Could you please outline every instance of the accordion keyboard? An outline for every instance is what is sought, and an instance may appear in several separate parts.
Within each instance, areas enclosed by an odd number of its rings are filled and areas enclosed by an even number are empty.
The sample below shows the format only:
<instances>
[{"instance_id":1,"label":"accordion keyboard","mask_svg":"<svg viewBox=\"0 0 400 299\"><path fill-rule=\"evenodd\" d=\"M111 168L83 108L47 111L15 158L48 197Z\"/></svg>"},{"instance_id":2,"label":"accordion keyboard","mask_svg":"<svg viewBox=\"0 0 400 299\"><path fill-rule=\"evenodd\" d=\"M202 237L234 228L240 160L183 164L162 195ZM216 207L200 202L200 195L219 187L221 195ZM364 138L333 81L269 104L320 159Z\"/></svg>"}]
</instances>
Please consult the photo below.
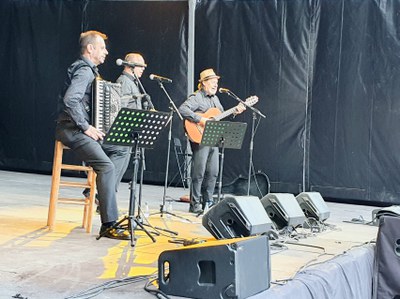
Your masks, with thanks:
<instances>
[{"instance_id":1,"label":"accordion keyboard","mask_svg":"<svg viewBox=\"0 0 400 299\"><path fill-rule=\"evenodd\" d=\"M118 83L114 83L104 80L100 78L96 78L93 85L92 113L92 125L105 133L107 133L114 121L118 113L121 108L121 85Z\"/></svg>"}]
</instances>

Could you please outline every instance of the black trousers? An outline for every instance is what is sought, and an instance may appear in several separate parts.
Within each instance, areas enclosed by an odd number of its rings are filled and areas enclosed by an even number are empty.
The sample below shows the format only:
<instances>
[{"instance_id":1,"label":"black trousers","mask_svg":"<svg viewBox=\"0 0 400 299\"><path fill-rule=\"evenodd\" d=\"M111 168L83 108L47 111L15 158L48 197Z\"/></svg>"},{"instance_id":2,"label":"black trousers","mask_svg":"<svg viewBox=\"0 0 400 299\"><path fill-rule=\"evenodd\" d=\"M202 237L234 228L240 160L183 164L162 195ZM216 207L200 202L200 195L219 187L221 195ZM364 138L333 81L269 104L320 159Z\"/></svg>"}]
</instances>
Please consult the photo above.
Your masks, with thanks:
<instances>
[{"instance_id":1,"label":"black trousers","mask_svg":"<svg viewBox=\"0 0 400 299\"><path fill-rule=\"evenodd\" d=\"M56 139L61 141L65 145L69 147L79 159L92 166L97 175L96 181L97 187L100 210L101 222L104 223L118 220L118 211L116 199L115 168L114 164L104 151L102 148L100 143L94 140L85 134L71 122L62 122L57 124L56 131Z\"/></svg>"},{"instance_id":2,"label":"black trousers","mask_svg":"<svg viewBox=\"0 0 400 299\"><path fill-rule=\"evenodd\" d=\"M219 151L218 147L212 147L200 145L201 144L191 143L192 155L191 180L191 199L190 206L194 207L200 204L204 205L213 201L213 197L219 169Z\"/></svg>"},{"instance_id":3,"label":"black trousers","mask_svg":"<svg viewBox=\"0 0 400 299\"><path fill-rule=\"evenodd\" d=\"M102 144L102 148L113 163L115 167L115 190L118 191L118 188L121 181L129 165L131 156L131 147L129 146L123 146L106 144Z\"/></svg>"}]
</instances>

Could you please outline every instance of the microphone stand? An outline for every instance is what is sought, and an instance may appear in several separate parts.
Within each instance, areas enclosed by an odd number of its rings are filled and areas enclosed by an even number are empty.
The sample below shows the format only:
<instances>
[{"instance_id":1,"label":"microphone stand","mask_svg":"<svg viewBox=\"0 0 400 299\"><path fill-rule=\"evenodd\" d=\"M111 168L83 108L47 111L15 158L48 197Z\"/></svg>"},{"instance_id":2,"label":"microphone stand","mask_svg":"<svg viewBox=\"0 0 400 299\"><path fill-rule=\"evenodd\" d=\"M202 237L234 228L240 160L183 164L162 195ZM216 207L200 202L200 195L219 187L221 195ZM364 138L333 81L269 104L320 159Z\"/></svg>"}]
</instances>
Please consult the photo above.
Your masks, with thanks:
<instances>
[{"instance_id":1,"label":"microphone stand","mask_svg":"<svg viewBox=\"0 0 400 299\"><path fill-rule=\"evenodd\" d=\"M165 214L177 217L189 222L192 222L188 219L183 217L170 212L171 211L166 211L165 207L166 199L166 192L168 185L169 164L170 160L170 149L171 145L172 129L173 117L173 113L176 112L176 113L182 122L183 118L175 104L166 90L161 80L157 80L157 82L167 97L169 101L170 105L169 107L171 111L172 115L169 125L168 140L167 159L165 175L164 187L163 194L162 203L160 206L160 213L162 218L164 214Z\"/></svg>"},{"instance_id":2,"label":"microphone stand","mask_svg":"<svg viewBox=\"0 0 400 299\"><path fill-rule=\"evenodd\" d=\"M178 235L176 232L166 229L161 228L157 226L153 226L146 224L144 224L140 214L142 210L141 206L142 196L142 190L144 174L144 171L146 167L145 162L145 149L141 147L140 152L141 159L140 172L139 190L138 203L138 209L136 218L137 218L139 222L152 228L156 231L155 232L151 232L157 235L161 235L160 234L157 230L161 230L169 233L174 235ZM147 93L137 75L133 72L132 72L135 79L138 83L139 86L144 94L148 94ZM150 98L146 98L148 104L146 108L144 104L142 107L146 110L154 109L154 106ZM147 221L148 223L148 219L146 219Z\"/></svg>"},{"instance_id":3,"label":"microphone stand","mask_svg":"<svg viewBox=\"0 0 400 299\"><path fill-rule=\"evenodd\" d=\"M140 221L141 219L141 215L140 215L142 204L141 206L142 196L142 190L144 173L145 167L146 169L145 162L145 149L143 148L139 149L141 150L140 154L141 158L140 173L139 190L138 207L138 212L137 217ZM134 70L132 70L133 76L136 81L137 82L139 87L144 92L142 93L147 94L144 88L144 87L139 79L139 78L134 72ZM150 102L149 105L150 107ZM148 109L143 109L146 110Z\"/></svg>"},{"instance_id":4,"label":"microphone stand","mask_svg":"<svg viewBox=\"0 0 400 299\"><path fill-rule=\"evenodd\" d=\"M248 173L248 177L247 196L251 195L250 194L250 189L251 171L253 163L253 149L254 145L255 127L255 122L257 118L257 113L261 118L265 118L267 117L256 108L252 106L247 105L246 102L241 99L235 94L232 91L228 90L226 92L227 94L241 103L252 110L252 126L250 143L249 150L249 160Z\"/></svg>"}]
</instances>

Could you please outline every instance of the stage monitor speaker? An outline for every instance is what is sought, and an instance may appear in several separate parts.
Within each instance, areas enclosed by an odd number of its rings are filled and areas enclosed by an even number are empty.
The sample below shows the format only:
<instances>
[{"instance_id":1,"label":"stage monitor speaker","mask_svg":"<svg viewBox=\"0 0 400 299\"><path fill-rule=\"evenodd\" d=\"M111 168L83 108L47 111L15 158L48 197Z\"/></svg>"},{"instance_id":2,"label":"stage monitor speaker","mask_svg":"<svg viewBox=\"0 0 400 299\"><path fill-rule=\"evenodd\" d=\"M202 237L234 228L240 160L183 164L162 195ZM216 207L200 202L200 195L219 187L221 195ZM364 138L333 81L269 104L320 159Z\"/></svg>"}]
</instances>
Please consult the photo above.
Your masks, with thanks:
<instances>
[{"instance_id":1,"label":"stage monitor speaker","mask_svg":"<svg viewBox=\"0 0 400 299\"><path fill-rule=\"evenodd\" d=\"M158 261L158 267L159 289L166 294L171 295L193 298L246 298L270 288L270 260L268 240L267 236L257 236L244 238L213 241L172 250L165 251L160 254Z\"/></svg>"},{"instance_id":2,"label":"stage monitor speaker","mask_svg":"<svg viewBox=\"0 0 400 299\"><path fill-rule=\"evenodd\" d=\"M270 219L274 222L276 226L280 229L290 226L291 227L295 227L303 224L306 218L301 208L293 194L285 193L269 193L261 199L261 202Z\"/></svg>"},{"instance_id":3,"label":"stage monitor speaker","mask_svg":"<svg viewBox=\"0 0 400 299\"><path fill-rule=\"evenodd\" d=\"M400 261L400 217L386 216L382 216L379 220L379 226L376 246L375 259L374 279L373 280L373 299L390 298L400 298L400 281L399 277Z\"/></svg>"},{"instance_id":4,"label":"stage monitor speaker","mask_svg":"<svg viewBox=\"0 0 400 299\"><path fill-rule=\"evenodd\" d=\"M264 210L259 198L254 196L237 196L225 195L225 198L212 208L203 216L202 223L205 228L217 239L244 237L266 233L272 229L272 222Z\"/></svg>"},{"instance_id":5,"label":"stage monitor speaker","mask_svg":"<svg viewBox=\"0 0 400 299\"><path fill-rule=\"evenodd\" d=\"M328 207L324 200L319 192L302 192L296 196L296 199L307 218L313 217L317 220L322 222L329 218L330 212Z\"/></svg>"}]
</instances>

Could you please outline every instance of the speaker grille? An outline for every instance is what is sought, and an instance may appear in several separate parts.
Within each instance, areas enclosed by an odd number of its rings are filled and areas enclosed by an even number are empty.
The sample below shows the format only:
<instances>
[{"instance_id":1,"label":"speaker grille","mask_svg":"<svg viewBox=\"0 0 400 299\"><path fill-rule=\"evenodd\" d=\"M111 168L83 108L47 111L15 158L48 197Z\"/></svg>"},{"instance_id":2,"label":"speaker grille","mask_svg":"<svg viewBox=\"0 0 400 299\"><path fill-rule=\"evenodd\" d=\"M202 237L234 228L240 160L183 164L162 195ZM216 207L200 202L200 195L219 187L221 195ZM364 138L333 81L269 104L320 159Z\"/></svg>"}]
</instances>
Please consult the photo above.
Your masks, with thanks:
<instances>
[{"instance_id":1,"label":"speaker grille","mask_svg":"<svg viewBox=\"0 0 400 299\"><path fill-rule=\"evenodd\" d=\"M212 208L203 216L202 223L205 228L217 239L244 237L265 233L272 229L272 223L258 198L254 196L226 196L222 201Z\"/></svg>"},{"instance_id":2,"label":"speaker grille","mask_svg":"<svg viewBox=\"0 0 400 299\"><path fill-rule=\"evenodd\" d=\"M305 215L309 218L314 218L319 221L324 221L329 218L330 212L328 207L319 192L302 192L296 196L296 200L297 200Z\"/></svg>"},{"instance_id":3,"label":"speaker grille","mask_svg":"<svg viewBox=\"0 0 400 299\"><path fill-rule=\"evenodd\" d=\"M261 203L271 219L276 225L280 229L290 226L295 227L303 224L306 218L301 208L293 194L285 193L270 193L261 199Z\"/></svg>"}]
</instances>

